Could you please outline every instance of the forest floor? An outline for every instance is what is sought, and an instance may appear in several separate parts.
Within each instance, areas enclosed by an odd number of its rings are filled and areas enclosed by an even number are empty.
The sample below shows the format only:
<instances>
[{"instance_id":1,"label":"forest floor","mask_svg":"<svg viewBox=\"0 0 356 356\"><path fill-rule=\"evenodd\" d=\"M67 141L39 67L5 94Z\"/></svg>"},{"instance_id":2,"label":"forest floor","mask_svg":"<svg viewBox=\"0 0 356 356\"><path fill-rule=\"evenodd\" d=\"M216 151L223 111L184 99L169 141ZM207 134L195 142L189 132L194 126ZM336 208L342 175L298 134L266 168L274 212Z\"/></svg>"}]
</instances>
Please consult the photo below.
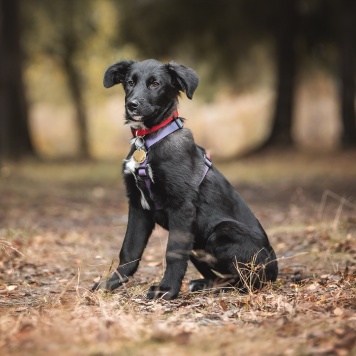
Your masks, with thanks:
<instances>
[{"instance_id":1,"label":"forest floor","mask_svg":"<svg viewBox=\"0 0 356 356\"><path fill-rule=\"evenodd\" d=\"M124 286L111 294L91 293L90 288L100 275L106 276L117 260L127 221L127 207L118 163L49 163L29 162L2 166L0 180L0 355L168 355L356 355L356 152L320 156L286 152L258 156L228 164L216 164L237 188L264 226L278 255L280 271L278 280L259 292L240 294L236 291L219 294L208 292L191 293L187 289L188 279L200 277L190 265L179 298L173 301L147 300L145 295L150 285L159 282L164 269L164 255L167 233L158 227L152 235L136 275Z\"/></svg>"}]
</instances>

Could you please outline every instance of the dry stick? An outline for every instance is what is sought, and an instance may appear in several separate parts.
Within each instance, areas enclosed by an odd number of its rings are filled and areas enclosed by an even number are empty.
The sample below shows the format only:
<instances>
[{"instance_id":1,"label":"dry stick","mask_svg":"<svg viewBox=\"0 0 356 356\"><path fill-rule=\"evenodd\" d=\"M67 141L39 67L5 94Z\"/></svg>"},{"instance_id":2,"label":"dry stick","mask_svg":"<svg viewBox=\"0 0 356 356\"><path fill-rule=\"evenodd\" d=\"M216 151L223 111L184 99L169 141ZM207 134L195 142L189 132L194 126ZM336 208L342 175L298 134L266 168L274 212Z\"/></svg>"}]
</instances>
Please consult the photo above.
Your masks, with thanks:
<instances>
[{"instance_id":1,"label":"dry stick","mask_svg":"<svg viewBox=\"0 0 356 356\"><path fill-rule=\"evenodd\" d=\"M81 296L79 292L80 275L81 270L81 266L78 267L77 280L76 291L78 299L80 300L81 298Z\"/></svg>"},{"instance_id":2,"label":"dry stick","mask_svg":"<svg viewBox=\"0 0 356 356\"><path fill-rule=\"evenodd\" d=\"M337 228L341 214L343 207L347 201L343 196L338 207L335 217L333 225L334 232L335 230L336 232Z\"/></svg>"},{"instance_id":3,"label":"dry stick","mask_svg":"<svg viewBox=\"0 0 356 356\"><path fill-rule=\"evenodd\" d=\"M243 284L247 289L250 295L252 294L252 286L248 284L247 277L245 277L240 268L237 260L235 255L235 267L238 273L241 280L242 280ZM255 273L252 271L250 271L250 273Z\"/></svg>"},{"instance_id":4,"label":"dry stick","mask_svg":"<svg viewBox=\"0 0 356 356\"><path fill-rule=\"evenodd\" d=\"M323 193L321 201L319 205L319 207L317 215L318 219L321 219L323 213L325 208L326 202L328 197L330 197L338 201L343 201L342 207L343 205L352 209L356 209L356 205L352 203L348 200L333 192L329 190L325 190Z\"/></svg>"},{"instance_id":5,"label":"dry stick","mask_svg":"<svg viewBox=\"0 0 356 356\"><path fill-rule=\"evenodd\" d=\"M248 282L247 278L243 273L240 268L237 261L236 256L235 258L235 262L234 264L240 278L250 294L253 294L252 289L252 285ZM301 252L288 257L282 256L266 263L265 266L266 266L274 261L279 261L284 260L291 259L297 256L308 254L310 253L308 252ZM218 272L214 270L212 270L213 273L220 278L224 279L229 277L232 275L223 275ZM212 291L216 289L218 289L217 290L221 288L221 286L214 288L210 288L208 289ZM257 274L256 272L252 271L250 271L251 275L252 273ZM195 293L200 293L203 291L198 291ZM258 257L255 254L254 258ZM249 268L245 268L249 270L251 269ZM301 266L305 267L304 265ZM257 277L259 278L258 274ZM233 286L232 289L234 288Z\"/></svg>"},{"instance_id":6,"label":"dry stick","mask_svg":"<svg viewBox=\"0 0 356 356\"><path fill-rule=\"evenodd\" d=\"M56 303L60 302L60 300L62 297L66 292L69 286L70 286L77 276L78 275L74 275L70 281L66 284L63 291L61 292L56 301Z\"/></svg>"},{"instance_id":7,"label":"dry stick","mask_svg":"<svg viewBox=\"0 0 356 356\"><path fill-rule=\"evenodd\" d=\"M25 257L25 255L14 247L13 248L12 244L4 239L0 239L0 248L4 250L7 255L9 255L6 250L6 248L9 248L13 250L18 253L24 257Z\"/></svg>"},{"instance_id":8,"label":"dry stick","mask_svg":"<svg viewBox=\"0 0 356 356\"><path fill-rule=\"evenodd\" d=\"M112 260L107 273L105 279L106 280L108 280L110 278L112 269L115 261L115 259ZM121 267L125 266L132 263L139 261L141 259L136 259L120 266ZM119 272L116 270L112 273L115 274L119 277L120 281L124 280L123 279Z\"/></svg>"}]
</instances>

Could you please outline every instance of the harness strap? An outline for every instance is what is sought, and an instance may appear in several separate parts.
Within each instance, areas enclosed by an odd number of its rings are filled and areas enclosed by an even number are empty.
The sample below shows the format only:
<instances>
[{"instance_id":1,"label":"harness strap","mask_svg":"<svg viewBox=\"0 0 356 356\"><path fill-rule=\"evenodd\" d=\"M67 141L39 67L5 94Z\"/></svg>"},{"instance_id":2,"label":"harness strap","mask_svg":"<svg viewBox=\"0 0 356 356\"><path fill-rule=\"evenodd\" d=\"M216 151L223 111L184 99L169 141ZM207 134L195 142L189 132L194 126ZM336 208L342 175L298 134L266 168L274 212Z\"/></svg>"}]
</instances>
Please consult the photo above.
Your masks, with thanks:
<instances>
[{"instance_id":1,"label":"harness strap","mask_svg":"<svg viewBox=\"0 0 356 356\"><path fill-rule=\"evenodd\" d=\"M210 156L211 155L205 154L204 153L205 167L204 172L202 177L199 183L199 187L200 186L206 175L208 171L211 167L212 166L212 162Z\"/></svg>"},{"instance_id":2,"label":"harness strap","mask_svg":"<svg viewBox=\"0 0 356 356\"><path fill-rule=\"evenodd\" d=\"M148 172L148 166L146 165L138 168L137 169L137 173L140 177L144 178L146 186L151 193L151 179Z\"/></svg>"},{"instance_id":3,"label":"harness strap","mask_svg":"<svg viewBox=\"0 0 356 356\"><path fill-rule=\"evenodd\" d=\"M156 143L167 136L176 131L183 128L183 123L180 118L176 118L166 126L162 128L156 136L152 138L145 138L145 142L144 144L147 150ZM144 179L147 188L150 194L152 199L151 183L152 185L152 178L149 171L150 168L147 162L148 160L148 153L145 160L142 164L141 162L140 166L136 170L137 175ZM212 164L212 162L209 155L204 154L205 168L201 179L198 186L200 186ZM159 207L155 201L155 210L161 210L162 208L160 205Z\"/></svg>"},{"instance_id":4,"label":"harness strap","mask_svg":"<svg viewBox=\"0 0 356 356\"><path fill-rule=\"evenodd\" d=\"M151 187L152 181L148 172L149 166L141 164L141 166L137 168L137 174L144 179L144 181L149 192L152 199L152 194ZM198 186L200 186L201 185L209 170L212 166L212 162L210 158L205 154L204 153L205 166L203 174ZM154 201L155 205L155 210L162 210L162 207L160 206Z\"/></svg>"},{"instance_id":5,"label":"harness strap","mask_svg":"<svg viewBox=\"0 0 356 356\"><path fill-rule=\"evenodd\" d=\"M155 136L151 138L145 138L145 146L147 150L156 143L170 134L178 130L183 128L183 123L181 119L176 117L173 121L161 129L159 133Z\"/></svg>"},{"instance_id":6,"label":"harness strap","mask_svg":"<svg viewBox=\"0 0 356 356\"><path fill-rule=\"evenodd\" d=\"M155 136L151 138L145 138L145 142L144 144L147 151L152 146L159 141L172 133L182 128L183 128L183 123L180 118L176 117L167 125L160 129L159 133ZM145 184L149 192L152 198L152 193L151 188L152 180L149 174L149 167L147 163L148 159L148 153L145 160L142 164L141 162L140 166L136 170L137 175L144 179ZM158 210L163 209L155 202L155 209Z\"/></svg>"}]
</instances>

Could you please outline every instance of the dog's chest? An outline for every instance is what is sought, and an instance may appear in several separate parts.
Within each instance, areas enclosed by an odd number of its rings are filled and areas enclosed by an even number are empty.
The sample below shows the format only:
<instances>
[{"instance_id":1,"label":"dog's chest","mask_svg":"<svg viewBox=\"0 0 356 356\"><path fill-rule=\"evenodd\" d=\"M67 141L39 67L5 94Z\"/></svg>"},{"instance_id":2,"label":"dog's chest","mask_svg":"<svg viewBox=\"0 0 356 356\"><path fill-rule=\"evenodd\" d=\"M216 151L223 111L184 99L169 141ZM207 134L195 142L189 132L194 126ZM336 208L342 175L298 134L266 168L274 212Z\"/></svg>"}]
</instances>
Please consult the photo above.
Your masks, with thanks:
<instances>
[{"instance_id":1,"label":"dog's chest","mask_svg":"<svg viewBox=\"0 0 356 356\"><path fill-rule=\"evenodd\" d=\"M136 162L132 154L129 158L125 159L124 164L124 174L133 174L135 175L137 169L140 165L140 163Z\"/></svg>"},{"instance_id":2,"label":"dog's chest","mask_svg":"<svg viewBox=\"0 0 356 356\"><path fill-rule=\"evenodd\" d=\"M134 180L135 178L135 183L136 187L139 191L141 196L140 201L142 208L146 210L150 210L151 209L144 192L142 184L143 183L139 184L140 178L142 179L138 174L137 168L138 169L139 168L141 164L137 162L134 158L132 154L131 153L128 158L124 160L124 170L123 168L124 175L128 175L133 176ZM151 167L147 163L146 167L149 174L145 179L150 179L153 184L153 173ZM150 194L150 192L147 193ZM147 183L146 186L147 188Z\"/></svg>"}]
</instances>

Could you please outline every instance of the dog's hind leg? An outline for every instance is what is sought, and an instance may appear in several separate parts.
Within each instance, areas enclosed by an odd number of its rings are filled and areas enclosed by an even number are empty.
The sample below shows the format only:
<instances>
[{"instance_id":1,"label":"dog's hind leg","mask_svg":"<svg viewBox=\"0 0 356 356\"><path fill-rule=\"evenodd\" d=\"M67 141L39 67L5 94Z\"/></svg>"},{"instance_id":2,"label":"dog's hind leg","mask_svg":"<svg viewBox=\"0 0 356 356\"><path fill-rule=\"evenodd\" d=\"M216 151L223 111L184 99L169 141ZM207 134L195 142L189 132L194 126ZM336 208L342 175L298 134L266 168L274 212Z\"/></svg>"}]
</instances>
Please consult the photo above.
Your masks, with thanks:
<instances>
[{"instance_id":1,"label":"dog's hind leg","mask_svg":"<svg viewBox=\"0 0 356 356\"><path fill-rule=\"evenodd\" d=\"M218 270L222 270L220 266L212 264L212 261L217 261L213 256L208 253L204 251L199 251L198 256L194 255L191 257L191 261L204 278L190 281L189 286L189 291L194 292L205 290L210 290L216 292L224 291L230 289L238 283L239 279L236 275L230 273L222 275ZM204 254L210 257L203 257ZM206 259L210 260L210 263L206 261ZM224 272L226 272L226 268L223 268Z\"/></svg>"},{"instance_id":2,"label":"dog's hind leg","mask_svg":"<svg viewBox=\"0 0 356 356\"><path fill-rule=\"evenodd\" d=\"M215 258L203 250L199 250L197 251L193 251L190 259L193 264L204 278L202 279L198 279L190 281L189 286L189 290L192 292L198 291L206 289L210 289L213 285L214 280L216 279L216 275L213 273L212 268L215 261Z\"/></svg>"},{"instance_id":3,"label":"dog's hind leg","mask_svg":"<svg viewBox=\"0 0 356 356\"><path fill-rule=\"evenodd\" d=\"M189 286L190 291L197 291L205 289L211 289L215 291L226 290L235 287L243 292L262 287L265 281L275 281L278 271L276 257L273 250L269 244L267 237L261 232L257 232L244 225L234 221L227 221L219 224L215 228L209 239L204 251L192 255L191 260L200 273L203 275L204 279L192 280Z\"/></svg>"}]
</instances>

